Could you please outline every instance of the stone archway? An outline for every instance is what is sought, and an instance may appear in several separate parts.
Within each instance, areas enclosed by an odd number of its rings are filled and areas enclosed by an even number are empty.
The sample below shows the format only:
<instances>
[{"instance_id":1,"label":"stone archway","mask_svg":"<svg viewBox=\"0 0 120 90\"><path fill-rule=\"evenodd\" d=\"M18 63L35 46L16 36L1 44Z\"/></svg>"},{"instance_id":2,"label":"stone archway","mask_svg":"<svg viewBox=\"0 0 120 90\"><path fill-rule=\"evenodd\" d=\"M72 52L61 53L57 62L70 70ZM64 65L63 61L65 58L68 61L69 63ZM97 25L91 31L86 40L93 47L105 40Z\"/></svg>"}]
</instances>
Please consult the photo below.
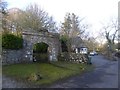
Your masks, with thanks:
<instances>
[{"instance_id":1,"label":"stone archway","mask_svg":"<svg viewBox=\"0 0 120 90\"><path fill-rule=\"evenodd\" d=\"M31 60L29 61L33 61L33 46L34 44L43 42L47 44L48 46L49 44L48 53L49 51L49 55L48 58L49 56L49 61L57 61L58 54L59 54L61 50L61 46L59 40L59 34L56 34L55 32L55 34L47 32L34 33L32 32L23 32L23 43L25 55L24 55L26 59Z\"/></svg>"}]
</instances>

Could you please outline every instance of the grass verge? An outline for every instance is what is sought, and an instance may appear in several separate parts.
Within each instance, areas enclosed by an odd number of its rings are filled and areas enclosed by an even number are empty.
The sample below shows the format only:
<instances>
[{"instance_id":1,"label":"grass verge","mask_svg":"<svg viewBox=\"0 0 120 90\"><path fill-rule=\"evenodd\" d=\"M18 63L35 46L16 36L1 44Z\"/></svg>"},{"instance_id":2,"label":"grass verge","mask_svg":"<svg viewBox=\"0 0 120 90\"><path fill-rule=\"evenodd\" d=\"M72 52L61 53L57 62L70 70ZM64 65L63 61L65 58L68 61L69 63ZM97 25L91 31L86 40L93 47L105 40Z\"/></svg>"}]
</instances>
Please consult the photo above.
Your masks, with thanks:
<instances>
[{"instance_id":1,"label":"grass verge","mask_svg":"<svg viewBox=\"0 0 120 90\"><path fill-rule=\"evenodd\" d=\"M3 74L14 78L18 80L28 81L27 79L31 74L38 73L42 76L42 79L35 81L30 81L33 82L35 84L43 85L47 84L51 84L56 81L62 79L69 77L73 75L79 74L83 72L84 71L93 69L92 68L92 66L90 65L82 64L78 64L66 62L52 62L51 64L49 63L37 63L25 64L21 64L9 65L3 66L2 71L3 69Z\"/></svg>"}]
</instances>

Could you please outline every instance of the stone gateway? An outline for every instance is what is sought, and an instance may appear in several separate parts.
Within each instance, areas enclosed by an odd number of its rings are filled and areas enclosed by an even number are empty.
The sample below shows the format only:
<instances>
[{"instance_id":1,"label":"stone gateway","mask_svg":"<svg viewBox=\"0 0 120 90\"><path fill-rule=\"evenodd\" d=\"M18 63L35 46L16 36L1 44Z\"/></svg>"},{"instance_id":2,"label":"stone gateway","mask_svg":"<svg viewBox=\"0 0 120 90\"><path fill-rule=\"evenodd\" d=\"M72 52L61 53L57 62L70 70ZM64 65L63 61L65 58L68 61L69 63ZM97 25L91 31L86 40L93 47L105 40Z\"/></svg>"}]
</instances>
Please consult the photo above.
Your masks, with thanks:
<instances>
[{"instance_id":1,"label":"stone gateway","mask_svg":"<svg viewBox=\"0 0 120 90\"><path fill-rule=\"evenodd\" d=\"M59 59L57 58L59 54L61 51L61 45L59 39L59 34L57 33L51 33L47 31L42 31L38 33L34 32L22 32L23 42L23 48L20 50L3 50L2 53L2 61L3 65L10 64L25 62L33 62L33 47L35 44L43 42L44 43L48 45L48 51L47 49L48 55L48 60L51 61L56 61Z\"/></svg>"},{"instance_id":2,"label":"stone gateway","mask_svg":"<svg viewBox=\"0 0 120 90\"><path fill-rule=\"evenodd\" d=\"M60 52L60 46L61 48L59 38L59 34L46 32L35 33L23 32L23 38L24 42L23 43L23 47L26 53L25 52L25 57L29 59L31 62L33 59L33 46L34 44L43 42L47 44L49 46L48 49L48 53L49 57L48 55L50 61L57 61L57 57Z\"/></svg>"}]
</instances>

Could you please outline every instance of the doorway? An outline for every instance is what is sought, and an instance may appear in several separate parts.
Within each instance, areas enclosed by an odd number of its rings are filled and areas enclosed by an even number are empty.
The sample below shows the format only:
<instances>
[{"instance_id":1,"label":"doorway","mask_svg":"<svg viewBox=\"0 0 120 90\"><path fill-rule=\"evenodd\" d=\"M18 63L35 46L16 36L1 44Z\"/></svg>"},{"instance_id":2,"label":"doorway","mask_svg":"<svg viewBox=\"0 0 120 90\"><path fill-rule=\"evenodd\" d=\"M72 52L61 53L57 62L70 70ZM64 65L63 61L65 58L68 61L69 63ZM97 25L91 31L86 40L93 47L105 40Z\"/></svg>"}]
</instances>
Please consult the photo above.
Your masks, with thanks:
<instances>
[{"instance_id":1,"label":"doorway","mask_svg":"<svg viewBox=\"0 0 120 90\"><path fill-rule=\"evenodd\" d=\"M49 45L43 42L39 43L37 43L33 45L33 62L48 62L49 61L48 58L48 49Z\"/></svg>"}]
</instances>

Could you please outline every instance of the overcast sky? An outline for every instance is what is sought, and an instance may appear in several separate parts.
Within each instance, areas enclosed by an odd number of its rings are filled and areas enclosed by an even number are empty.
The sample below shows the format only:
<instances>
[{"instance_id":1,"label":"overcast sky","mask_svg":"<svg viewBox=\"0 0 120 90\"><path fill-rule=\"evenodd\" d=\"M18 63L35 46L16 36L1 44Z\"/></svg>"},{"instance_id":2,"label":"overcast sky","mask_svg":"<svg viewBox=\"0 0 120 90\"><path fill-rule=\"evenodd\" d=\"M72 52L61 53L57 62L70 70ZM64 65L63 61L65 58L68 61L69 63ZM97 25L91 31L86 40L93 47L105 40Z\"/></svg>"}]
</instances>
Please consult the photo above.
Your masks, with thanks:
<instances>
[{"instance_id":1,"label":"overcast sky","mask_svg":"<svg viewBox=\"0 0 120 90\"><path fill-rule=\"evenodd\" d=\"M118 3L120 0L6 0L8 3L8 8L11 8L16 7L21 9L25 9L25 7L31 3L36 3L43 9L47 12L49 13L49 15L53 16L55 20L58 23L62 22L67 11L68 12L75 13L77 15L82 18L85 17L85 22L87 22L87 23L92 25L93 26L89 29L94 33L99 31L101 27L101 23L102 23L106 22L110 20L110 18L114 18L115 16L115 19L118 15Z\"/></svg>"}]
</instances>

